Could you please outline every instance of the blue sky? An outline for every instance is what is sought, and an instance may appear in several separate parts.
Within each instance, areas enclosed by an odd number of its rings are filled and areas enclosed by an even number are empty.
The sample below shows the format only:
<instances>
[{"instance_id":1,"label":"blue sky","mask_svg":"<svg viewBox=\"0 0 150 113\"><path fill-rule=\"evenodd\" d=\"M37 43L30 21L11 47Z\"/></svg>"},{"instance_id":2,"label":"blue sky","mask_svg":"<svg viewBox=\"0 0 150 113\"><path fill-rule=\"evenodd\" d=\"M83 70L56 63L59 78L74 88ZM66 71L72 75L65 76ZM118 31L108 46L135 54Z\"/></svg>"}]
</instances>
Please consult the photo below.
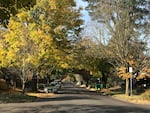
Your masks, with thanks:
<instances>
[{"instance_id":1,"label":"blue sky","mask_svg":"<svg viewBox=\"0 0 150 113\"><path fill-rule=\"evenodd\" d=\"M85 9L88 4L88 2L85 2L81 0L75 0L77 3L77 7L81 7L83 8L82 12L81 12L83 16L82 17L83 20L85 21L84 26L84 30L82 31L83 37L87 37L87 38L89 37L96 41L100 41L104 44L108 44L107 43L110 38L108 35L108 31L104 25L104 24L97 23L97 21L92 20L88 13L87 9L86 11Z\"/></svg>"},{"instance_id":2,"label":"blue sky","mask_svg":"<svg viewBox=\"0 0 150 113\"><path fill-rule=\"evenodd\" d=\"M81 18L86 22L84 23L85 25L91 21L91 19L88 13L89 12L85 10L85 9L88 4L88 2L85 2L81 0L75 0L77 4L77 7L82 7L83 9L81 12L83 16Z\"/></svg>"},{"instance_id":3,"label":"blue sky","mask_svg":"<svg viewBox=\"0 0 150 113\"><path fill-rule=\"evenodd\" d=\"M107 44L107 43L111 38L111 36L107 34L109 34L109 32L105 25L100 23L98 23L95 21L91 20L90 15L89 17L88 11L85 10L85 9L88 4L88 2L85 2L81 0L75 0L77 4L77 7L82 7L83 9L81 12L83 16L81 18L85 21L84 25L84 29L83 34L87 36L84 37L92 37L95 41L95 39L97 40L98 38L98 40L102 38L103 40L102 44L103 43ZM150 39L148 40L149 42L150 43ZM101 33L101 37L100 35ZM150 44L149 45L150 48Z\"/></svg>"}]
</instances>

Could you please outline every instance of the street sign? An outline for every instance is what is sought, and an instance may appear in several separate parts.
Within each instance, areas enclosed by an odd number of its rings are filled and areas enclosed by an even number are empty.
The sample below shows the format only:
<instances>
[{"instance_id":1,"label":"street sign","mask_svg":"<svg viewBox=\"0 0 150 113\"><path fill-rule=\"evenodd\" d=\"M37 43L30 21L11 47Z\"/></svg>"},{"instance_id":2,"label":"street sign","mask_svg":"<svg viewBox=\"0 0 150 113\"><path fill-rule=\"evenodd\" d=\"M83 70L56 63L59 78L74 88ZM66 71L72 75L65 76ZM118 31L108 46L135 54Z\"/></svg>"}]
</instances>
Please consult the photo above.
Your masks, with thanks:
<instances>
[{"instance_id":1,"label":"street sign","mask_svg":"<svg viewBox=\"0 0 150 113\"><path fill-rule=\"evenodd\" d=\"M133 68L131 67L129 67L129 72L132 73L133 72Z\"/></svg>"}]
</instances>

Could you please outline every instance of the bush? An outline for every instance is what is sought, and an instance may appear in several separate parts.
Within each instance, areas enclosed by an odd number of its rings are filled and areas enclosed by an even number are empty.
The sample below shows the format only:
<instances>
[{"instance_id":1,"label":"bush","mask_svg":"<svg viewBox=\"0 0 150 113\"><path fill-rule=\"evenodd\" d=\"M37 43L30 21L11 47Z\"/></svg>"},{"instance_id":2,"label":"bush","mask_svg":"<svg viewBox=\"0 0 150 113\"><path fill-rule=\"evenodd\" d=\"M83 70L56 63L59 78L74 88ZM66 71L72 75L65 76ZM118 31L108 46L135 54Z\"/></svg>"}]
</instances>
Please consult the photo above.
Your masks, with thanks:
<instances>
[{"instance_id":1,"label":"bush","mask_svg":"<svg viewBox=\"0 0 150 113\"><path fill-rule=\"evenodd\" d=\"M142 95L142 99L146 100L150 100L150 89L148 90L146 90Z\"/></svg>"},{"instance_id":2,"label":"bush","mask_svg":"<svg viewBox=\"0 0 150 113\"><path fill-rule=\"evenodd\" d=\"M0 90L4 90L7 89L7 85L5 81L6 80L0 79Z\"/></svg>"}]
</instances>

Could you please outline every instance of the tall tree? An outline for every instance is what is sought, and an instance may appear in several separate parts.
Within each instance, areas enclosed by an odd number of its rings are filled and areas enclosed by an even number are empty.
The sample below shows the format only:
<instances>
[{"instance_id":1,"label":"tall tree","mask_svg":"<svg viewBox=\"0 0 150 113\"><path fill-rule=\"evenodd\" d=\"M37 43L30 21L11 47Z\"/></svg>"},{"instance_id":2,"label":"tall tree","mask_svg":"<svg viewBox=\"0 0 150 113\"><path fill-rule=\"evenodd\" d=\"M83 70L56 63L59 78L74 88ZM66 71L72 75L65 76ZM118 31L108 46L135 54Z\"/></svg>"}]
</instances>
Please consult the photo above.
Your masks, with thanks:
<instances>
[{"instance_id":1,"label":"tall tree","mask_svg":"<svg viewBox=\"0 0 150 113\"><path fill-rule=\"evenodd\" d=\"M59 59L61 59L59 55L60 51L56 49L56 47L50 34L45 33L45 30L40 27L44 25L43 24L40 26L33 22L30 14L29 11L21 11L21 12L17 14L17 16L10 18L10 20L8 26L8 30L4 36L3 40L2 40L5 45L1 46L2 51L1 52L5 57L4 56L2 60L1 58L1 64L2 66L11 67L15 67L20 69L20 73L19 76L22 81L22 86L23 92L25 87L25 82L27 81L29 73L32 73L32 75L35 68L39 73L39 71L46 70L49 68L49 70L53 68L51 65L54 66L58 60ZM47 68L41 68L44 67L45 67ZM49 67L46 67L48 65Z\"/></svg>"},{"instance_id":2,"label":"tall tree","mask_svg":"<svg viewBox=\"0 0 150 113\"><path fill-rule=\"evenodd\" d=\"M4 67L15 67L20 69L20 78L22 81L22 88L24 91L25 85L25 83L30 72L31 73L33 74L34 69L35 70L41 75L51 75L52 71L57 69L61 69L68 68L68 67L70 63L71 65L70 60L72 60L69 50L70 48L66 47L71 45L71 41L74 40L74 36L79 34L78 33L80 32L75 32L80 30L80 24L83 22L79 19L80 15L79 10L75 9L75 5L73 1L71 2L60 1L52 0L39 0L39 1L32 9L28 10L25 9L19 10L16 16L12 16L9 21L9 23L7 27L7 30L4 36L0 41L2 45L0 48L0 52L1 56L3 56L1 60L1 66ZM66 55L69 53L68 57ZM67 50L67 52L65 51L63 50ZM55 20L58 19L57 21ZM60 45L62 44L63 46Z\"/></svg>"},{"instance_id":3,"label":"tall tree","mask_svg":"<svg viewBox=\"0 0 150 113\"><path fill-rule=\"evenodd\" d=\"M121 0L112 0L114 1L106 0L98 0L100 1L95 0L91 0L90 2L89 0L89 11L94 19L96 19L98 22L103 23L108 30L108 37L110 34L111 38L108 42L108 46L100 46L100 51L103 56L103 57L108 58L110 63L116 67L124 67L126 70L129 66L128 65L129 63L132 67L134 62L143 54L144 50L144 48L137 48L141 50L135 53L136 49L135 50L136 45L144 47L140 38L142 31L145 31L144 26L147 21L146 18L148 16L149 12L148 10L149 2L145 0L140 1L132 0L125 0L127 1ZM125 70L124 78L125 76L126 82L126 94L128 94L128 79L129 77Z\"/></svg>"},{"instance_id":4,"label":"tall tree","mask_svg":"<svg viewBox=\"0 0 150 113\"><path fill-rule=\"evenodd\" d=\"M70 42L74 41L77 37L78 39L78 35L81 30L81 25L83 21L80 19L81 13L80 14L80 9L77 9L74 0L51 0L53 1L45 0L39 0L37 5L34 7L33 12L32 11L34 21L35 21L40 24L42 21L43 19L45 24L51 27L51 29L46 31L51 33L54 39L54 40L58 46L58 48L63 49L67 48L66 49L70 48Z\"/></svg>"},{"instance_id":5,"label":"tall tree","mask_svg":"<svg viewBox=\"0 0 150 113\"><path fill-rule=\"evenodd\" d=\"M93 74L92 75L99 77L101 77L101 72L99 71L101 71L98 66L99 60L100 59L96 57L94 53L97 52L95 48L97 47L95 46L97 46L95 42L90 39L86 38L84 38L82 39L75 44L75 48L73 50L74 54L73 59L74 57L74 65L73 65L75 69L80 69L78 70L83 69L89 71Z\"/></svg>"},{"instance_id":6,"label":"tall tree","mask_svg":"<svg viewBox=\"0 0 150 113\"><path fill-rule=\"evenodd\" d=\"M71 51L74 42L78 37L79 32L80 34L81 26L82 22L83 22L80 18L81 14L80 13L80 9L77 9L74 0L50 0L52 1L46 0L39 0L37 4L35 5L31 11L32 18L32 22L33 21L41 27L46 34L51 34L52 37L56 47L58 51L57 57L59 56L58 60L59 59L61 59L61 61L55 61L51 64L55 63L58 67L67 67L67 65L71 65L72 58Z\"/></svg>"}]
</instances>

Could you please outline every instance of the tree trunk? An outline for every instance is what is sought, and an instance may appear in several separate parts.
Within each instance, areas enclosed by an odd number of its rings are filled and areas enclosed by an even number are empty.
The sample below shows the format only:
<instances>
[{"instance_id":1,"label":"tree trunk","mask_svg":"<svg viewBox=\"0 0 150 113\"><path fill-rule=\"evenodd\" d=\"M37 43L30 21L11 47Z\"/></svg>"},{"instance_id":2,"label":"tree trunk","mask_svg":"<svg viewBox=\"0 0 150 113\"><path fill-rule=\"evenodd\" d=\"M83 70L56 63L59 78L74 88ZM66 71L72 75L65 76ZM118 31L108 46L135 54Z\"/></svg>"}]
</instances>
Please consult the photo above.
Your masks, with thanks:
<instances>
[{"instance_id":1,"label":"tree trunk","mask_svg":"<svg viewBox=\"0 0 150 113\"><path fill-rule=\"evenodd\" d=\"M129 95L129 80L130 79L126 78L126 87L125 94L128 95Z\"/></svg>"},{"instance_id":2,"label":"tree trunk","mask_svg":"<svg viewBox=\"0 0 150 113\"><path fill-rule=\"evenodd\" d=\"M25 91L25 81L22 81L22 92L24 95Z\"/></svg>"},{"instance_id":3,"label":"tree trunk","mask_svg":"<svg viewBox=\"0 0 150 113\"><path fill-rule=\"evenodd\" d=\"M25 69L25 59L23 58L22 71L22 87L23 95L25 92L25 84L26 80Z\"/></svg>"},{"instance_id":4,"label":"tree trunk","mask_svg":"<svg viewBox=\"0 0 150 113\"><path fill-rule=\"evenodd\" d=\"M13 88L16 89L16 81L17 80L13 81Z\"/></svg>"}]
</instances>

